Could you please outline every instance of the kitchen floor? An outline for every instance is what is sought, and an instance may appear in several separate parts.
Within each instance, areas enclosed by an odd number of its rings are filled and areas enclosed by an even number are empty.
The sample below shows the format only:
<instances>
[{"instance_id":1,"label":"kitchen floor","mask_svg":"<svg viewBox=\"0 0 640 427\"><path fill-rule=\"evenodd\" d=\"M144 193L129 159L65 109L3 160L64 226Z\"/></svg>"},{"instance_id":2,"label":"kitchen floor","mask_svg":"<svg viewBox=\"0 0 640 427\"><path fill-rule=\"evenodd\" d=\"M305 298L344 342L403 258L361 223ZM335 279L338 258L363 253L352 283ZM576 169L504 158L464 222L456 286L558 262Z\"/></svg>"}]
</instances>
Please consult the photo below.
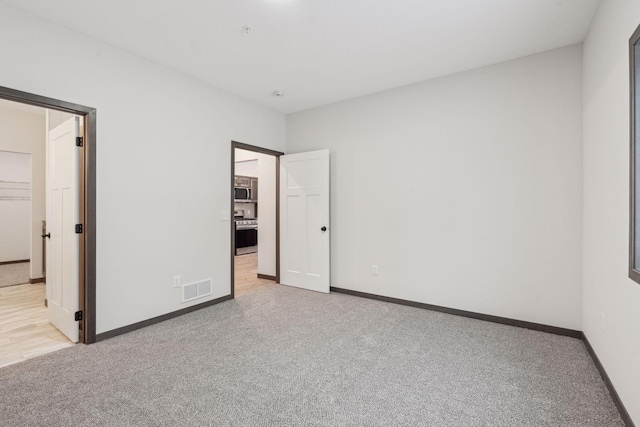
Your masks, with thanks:
<instances>
[{"instance_id":1,"label":"kitchen floor","mask_svg":"<svg viewBox=\"0 0 640 427\"><path fill-rule=\"evenodd\" d=\"M235 297L245 294L277 284L272 280L262 279L257 277L258 271L258 253L253 253L251 254L239 255L234 257L235 269L234 282L235 288L234 293Z\"/></svg>"},{"instance_id":2,"label":"kitchen floor","mask_svg":"<svg viewBox=\"0 0 640 427\"><path fill-rule=\"evenodd\" d=\"M34 357L74 345L73 343L48 321L47 309L44 304L45 294L45 284L24 284L0 288L0 367L7 366Z\"/></svg>"}]
</instances>

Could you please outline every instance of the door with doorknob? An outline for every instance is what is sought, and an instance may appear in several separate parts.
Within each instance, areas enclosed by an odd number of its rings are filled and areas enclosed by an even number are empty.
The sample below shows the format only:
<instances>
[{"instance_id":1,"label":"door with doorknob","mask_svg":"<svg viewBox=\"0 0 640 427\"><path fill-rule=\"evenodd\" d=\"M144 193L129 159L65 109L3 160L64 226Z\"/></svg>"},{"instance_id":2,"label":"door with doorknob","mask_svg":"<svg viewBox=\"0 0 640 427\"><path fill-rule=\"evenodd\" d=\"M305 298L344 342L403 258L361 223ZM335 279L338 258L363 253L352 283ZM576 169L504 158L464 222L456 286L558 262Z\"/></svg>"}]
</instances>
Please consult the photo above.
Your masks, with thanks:
<instances>
[{"instance_id":1,"label":"door with doorknob","mask_svg":"<svg viewBox=\"0 0 640 427\"><path fill-rule=\"evenodd\" d=\"M280 158L280 204L281 284L328 293L330 289L330 242L329 181L330 163L329 150L318 151L285 155Z\"/></svg>"}]
</instances>

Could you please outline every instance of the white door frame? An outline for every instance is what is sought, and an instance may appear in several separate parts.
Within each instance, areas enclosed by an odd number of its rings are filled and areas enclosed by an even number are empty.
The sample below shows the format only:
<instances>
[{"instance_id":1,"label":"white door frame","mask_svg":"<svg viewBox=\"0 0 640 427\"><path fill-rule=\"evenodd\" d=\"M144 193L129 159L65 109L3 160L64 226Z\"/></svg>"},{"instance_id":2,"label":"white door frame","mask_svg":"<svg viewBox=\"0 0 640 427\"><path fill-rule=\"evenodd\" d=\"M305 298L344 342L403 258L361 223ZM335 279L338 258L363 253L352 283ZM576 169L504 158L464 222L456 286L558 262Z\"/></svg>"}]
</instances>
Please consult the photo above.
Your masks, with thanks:
<instances>
[{"instance_id":1,"label":"white door frame","mask_svg":"<svg viewBox=\"0 0 640 427\"><path fill-rule=\"evenodd\" d=\"M80 105L0 86L0 98L20 103L66 112L84 117L84 135L82 143L82 148L84 160L84 170L80 171L80 189L79 204L83 210L81 218L83 229L80 241L80 257L79 261L80 287L80 309L82 313L82 319L79 324L80 330L80 342L89 344L96 341L96 119L97 113L95 108Z\"/></svg>"}]
</instances>

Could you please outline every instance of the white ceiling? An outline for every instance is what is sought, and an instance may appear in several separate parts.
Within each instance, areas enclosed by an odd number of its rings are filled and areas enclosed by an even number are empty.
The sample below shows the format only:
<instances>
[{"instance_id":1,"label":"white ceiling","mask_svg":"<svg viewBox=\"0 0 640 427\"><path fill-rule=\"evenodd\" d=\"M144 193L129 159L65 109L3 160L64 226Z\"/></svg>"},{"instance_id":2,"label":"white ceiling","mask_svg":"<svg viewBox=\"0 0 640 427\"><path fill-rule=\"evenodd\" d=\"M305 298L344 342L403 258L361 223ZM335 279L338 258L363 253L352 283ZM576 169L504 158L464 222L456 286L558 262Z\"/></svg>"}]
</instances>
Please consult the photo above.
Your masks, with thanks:
<instances>
[{"instance_id":1,"label":"white ceiling","mask_svg":"<svg viewBox=\"0 0 640 427\"><path fill-rule=\"evenodd\" d=\"M585 36L600 0L134 0L89 1L85 0L0 0L76 31L96 38L236 94L285 113L292 112L475 68L581 42ZM271 95L276 88L286 95L280 99ZM241 30L246 25L253 27L248 34Z\"/></svg>"}]
</instances>

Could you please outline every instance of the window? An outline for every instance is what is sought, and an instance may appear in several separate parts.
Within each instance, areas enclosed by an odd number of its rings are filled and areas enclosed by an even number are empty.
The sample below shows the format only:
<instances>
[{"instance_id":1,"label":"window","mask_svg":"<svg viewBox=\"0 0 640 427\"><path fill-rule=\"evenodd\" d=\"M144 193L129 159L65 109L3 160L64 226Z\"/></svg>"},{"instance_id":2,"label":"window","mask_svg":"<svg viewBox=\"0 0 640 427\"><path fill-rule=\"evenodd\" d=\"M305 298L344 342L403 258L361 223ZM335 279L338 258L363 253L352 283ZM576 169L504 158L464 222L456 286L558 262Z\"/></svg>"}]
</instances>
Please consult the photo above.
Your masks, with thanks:
<instances>
[{"instance_id":1,"label":"window","mask_svg":"<svg viewBox=\"0 0 640 427\"><path fill-rule=\"evenodd\" d=\"M629 277L640 284L640 194L638 194L640 189L640 115L640 26L634 33L630 40L630 159L630 244Z\"/></svg>"}]
</instances>

